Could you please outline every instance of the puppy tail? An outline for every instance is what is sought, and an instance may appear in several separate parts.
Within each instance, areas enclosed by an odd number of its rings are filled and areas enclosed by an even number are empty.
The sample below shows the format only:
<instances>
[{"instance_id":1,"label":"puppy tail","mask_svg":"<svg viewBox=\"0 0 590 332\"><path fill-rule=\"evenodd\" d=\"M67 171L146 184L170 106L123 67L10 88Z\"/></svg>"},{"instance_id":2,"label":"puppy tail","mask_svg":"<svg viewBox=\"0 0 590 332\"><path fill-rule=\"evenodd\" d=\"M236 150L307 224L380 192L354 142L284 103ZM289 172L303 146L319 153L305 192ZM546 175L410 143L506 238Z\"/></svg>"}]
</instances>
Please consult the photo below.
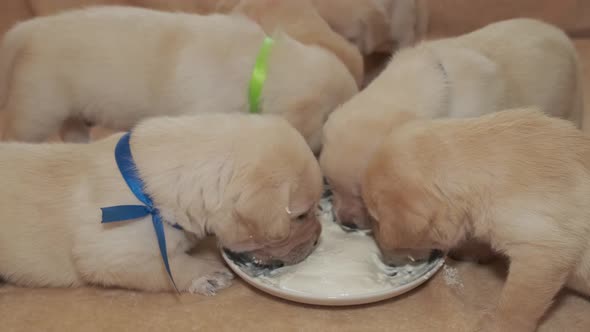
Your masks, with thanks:
<instances>
[{"instance_id":1,"label":"puppy tail","mask_svg":"<svg viewBox=\"0 0 590 332\"><path fill-rule=\"evenodd\" d=\"M8 100L10 85L16 65L15 61L19 53L21 53L23 48L20 42L23 39L20 33L18 25L5 33L0 45L0 112L4 107Z\"/></svg>"}]
</instances>

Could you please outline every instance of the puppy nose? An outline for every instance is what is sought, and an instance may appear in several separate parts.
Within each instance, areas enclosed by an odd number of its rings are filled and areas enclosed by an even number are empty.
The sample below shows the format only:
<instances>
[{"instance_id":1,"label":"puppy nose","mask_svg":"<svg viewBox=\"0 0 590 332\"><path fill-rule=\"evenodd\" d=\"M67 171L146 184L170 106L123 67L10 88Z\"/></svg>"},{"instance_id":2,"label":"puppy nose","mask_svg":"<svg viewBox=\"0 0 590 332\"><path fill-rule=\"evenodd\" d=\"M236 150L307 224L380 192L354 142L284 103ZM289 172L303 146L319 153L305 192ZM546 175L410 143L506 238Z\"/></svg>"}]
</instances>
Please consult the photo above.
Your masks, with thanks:
<instances>
[{"instance_id":1,"label":"puppy nose","mask_svg":"<svg viewBox=\"0 0 590 332\"><path fill-rule=\"evenodd\" d=\"M343 213L342 211L334 210L334 215L336 220L340 225L353 229L358 229L358 226L353 222L353 218L347 213Z\"/></svg>"},{"instance_id":2,"label":"puppy nose","mask_svg":"<svg viewBox=\"0 0 590 332\"><path fill-rule=\"evenodd\" d=\"M358 230L359 226L354 222L352 216L345 215L342 213L335 213L335 218L338 224L339 224L346 230Z\"/></svg>"},{"instance_id":3,"label":"puppy nose","mask_svg":"<svg viewBox=\"0 0 590 332\"><path fill-rule=\"evenodd\" d=\"M266 264L265 264L267 268L271 269L271 270L283 267L285 265L283 261L279 260L273 260Z\"/></svg>"},{"instance_id":4,"label":"puppy nose","mask_svg":"<svg viewBox=\"0 0 590 332\"><path fill-rule=\"evenodd\" d=\"M435 260L444 256L444 255L443 251L435 249L430 252L430 255L428 259L428 262L431 263Z\"/></svg>"}]
</instances>

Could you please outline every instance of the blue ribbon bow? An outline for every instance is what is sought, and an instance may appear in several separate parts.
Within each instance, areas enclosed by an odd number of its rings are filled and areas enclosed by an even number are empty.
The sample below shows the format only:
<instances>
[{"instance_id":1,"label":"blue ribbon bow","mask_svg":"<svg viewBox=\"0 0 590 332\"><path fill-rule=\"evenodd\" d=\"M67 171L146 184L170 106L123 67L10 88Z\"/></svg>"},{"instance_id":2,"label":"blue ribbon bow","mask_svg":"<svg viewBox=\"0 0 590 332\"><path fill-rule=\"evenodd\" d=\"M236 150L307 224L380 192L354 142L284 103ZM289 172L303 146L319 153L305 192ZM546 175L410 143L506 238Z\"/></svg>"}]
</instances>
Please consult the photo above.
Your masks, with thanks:
<instances>
[{"instance_id":1,"label":"blue ribbon bow","mask_svg":"<svg viewBox=\"0 0 590 332\"><path fill-rule=\"evenodd\" d=\"M108 223L126 221L145 217L151 214L153 226L157 237L160 252L168 275L177 293L178 289L172 275L169 263L167 252L163 221L158 209L153 206L152 199L143 190L144 185L137 172L135 163L132 156L129 142L130 138L130 133L126 133L119 141L115 149L115 158L121 174L130 189L139 201L145 205L124 205L101 208L102 214L102 223ZM173 227L180 230L183 230L181 226L174 224Z\"/></svg>"}]
</instances>

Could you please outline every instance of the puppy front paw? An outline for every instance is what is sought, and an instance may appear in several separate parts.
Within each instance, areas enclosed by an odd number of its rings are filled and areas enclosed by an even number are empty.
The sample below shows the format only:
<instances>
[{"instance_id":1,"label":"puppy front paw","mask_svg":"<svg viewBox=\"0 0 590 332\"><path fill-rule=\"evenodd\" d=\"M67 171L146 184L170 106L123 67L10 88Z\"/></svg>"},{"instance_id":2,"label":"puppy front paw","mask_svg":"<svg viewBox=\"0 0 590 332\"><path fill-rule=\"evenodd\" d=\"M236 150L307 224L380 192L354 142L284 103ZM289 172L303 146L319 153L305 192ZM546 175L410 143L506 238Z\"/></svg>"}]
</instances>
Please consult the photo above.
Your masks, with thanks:
<instances>
[{"instance_id":1,"label":"puppy front paw","mask_svg":"<svg viewBox=\"0 0 590 332\"><path fill-rule=\"evenodd\" d=\"M234 277L233 273L228 270L224 268L222 270L216 271L206 275L193 280L188 290L189 293L205 295L206 296L212 296L217 294L217 292L228 287L232 285L232 281Z\"/></svg>"}]
</instances>

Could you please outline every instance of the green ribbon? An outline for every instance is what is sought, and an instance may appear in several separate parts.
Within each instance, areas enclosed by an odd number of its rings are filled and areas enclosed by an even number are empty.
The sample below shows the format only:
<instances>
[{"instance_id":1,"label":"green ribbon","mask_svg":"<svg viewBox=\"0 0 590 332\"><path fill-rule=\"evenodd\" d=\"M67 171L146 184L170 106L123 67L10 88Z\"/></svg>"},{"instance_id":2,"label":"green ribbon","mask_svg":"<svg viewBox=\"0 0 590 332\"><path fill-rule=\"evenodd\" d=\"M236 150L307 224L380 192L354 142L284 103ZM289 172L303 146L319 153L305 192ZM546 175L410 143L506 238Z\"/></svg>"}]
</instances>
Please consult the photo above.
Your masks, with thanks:
<instances>
[{"instance_id":1,"label":"green ribbon","mask_svg":"<svg viewBox=\"0 0 590 332\"><path fill-rule=\"evenodd\" d=\"M260 105L260 101L264 84L267 77L267 72L268 66L267 62L271 47L274 42L273 38L265 37L264 41L258 54L249 84L249 110L251 114L261 113Z\"/></svg>"}]
</instances>

